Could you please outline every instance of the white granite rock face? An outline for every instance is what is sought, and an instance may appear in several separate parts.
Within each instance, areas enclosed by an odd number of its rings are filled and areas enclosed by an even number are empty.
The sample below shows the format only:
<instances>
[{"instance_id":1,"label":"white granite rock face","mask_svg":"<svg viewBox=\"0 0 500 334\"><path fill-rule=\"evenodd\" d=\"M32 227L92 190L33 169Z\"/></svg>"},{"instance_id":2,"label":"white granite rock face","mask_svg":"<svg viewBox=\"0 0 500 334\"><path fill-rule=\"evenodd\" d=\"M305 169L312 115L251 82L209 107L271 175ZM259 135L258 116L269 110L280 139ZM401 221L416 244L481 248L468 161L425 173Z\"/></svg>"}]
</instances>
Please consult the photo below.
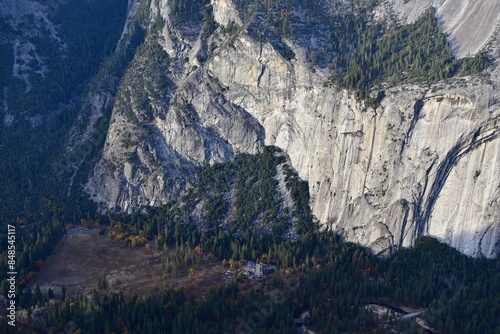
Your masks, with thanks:
<instances>
[{"instance_id":1,"label":"white granite rock face","mask_svg":"<svg viewBox=\"0 0 500 334\"><path fill-rule=\"evenodd\" d=\"M245 36L234 42L235 50L224 49L213 57L208 66L209 71L229 88L225 96L252 114L265 128L267 145L275 145L284 148L301 177L309 181L313 212L323 222L344 233L347 239L368 245L377 251L385 252L396 246L410 246L416 236L427 233L443 239L470 255L494 256L499 247L481 245L481 240L493 234L498 241L498 224L500 211L498 206L499 154L498 106L489 104L497 102L494 86L469 83L467 88L436 87L434 93L423 87L407 86L390 90L378 110L368 108L348 94L323 85L326 80L320 74L312 73L298 62L287 63L268 45L258 45ZM484 152L485 158L475 159L476 152ZM475 163L474 167L465 162L472 159ZM456 189L457 182L463 186L462 190ZM463 211L449 212L458 207ZM476 196L480 188L483 195Z\"/></svg>"},{"instance_id":2,"label":"white granite rock face","mask_svg":"<svg viewBox=\"0 0 500 334\"><path fill-rule=\"evenodd\" d=\"M213 14L216 21L217 22L225 26L227 26L232 22L236 24L241 26L242 22L239 14L235 6L232 1L228 0L212 0L211 3L214 10Z\"/></svg>"},{"instance_id":3,"label":"white granite rock face","mask_svg":"<svg viewBox=\"0 0 500 334\"><path fill-rule=\"evenodd\" d=\"M196 60L207 41L183 39L168 23L169 19L157 41L172 58L187 60L176 65L177 70L166 75L177 87L158 99L149 92L152 117L145 117L146 113L132 95L128 100L117 98L103 156L87 186L87 191L106 208L130 211L141 205L157 205L177 197L192 181L194 166L229 160L238 152L257 153L262 145L275 145L286 151L294 168L309 184L313 214L325 225L342 233L346 239L371 247L376 253L387 254L396 247L412 245L418 235L433 235L468 255L494 257L500 253L500 116L498 94L498 70L495 65L490 81L479 78L460 78L431 86L409 85L388 89L380 106L375 111L348 93L330 86L326 76L299 60L286 61L270 44L257 42L244 33L234 36L223 36L207 42L218 45L202 64ZM237 13L229 0L213 0L215 17L222 25L237 18ZM129 72L147 63L136 57ZM161 1L157 11L165 15L165 2ZM122 83L121 94L133 91ZM290 43L297 55L304 52Z\"/></svg>"}]
</instances>

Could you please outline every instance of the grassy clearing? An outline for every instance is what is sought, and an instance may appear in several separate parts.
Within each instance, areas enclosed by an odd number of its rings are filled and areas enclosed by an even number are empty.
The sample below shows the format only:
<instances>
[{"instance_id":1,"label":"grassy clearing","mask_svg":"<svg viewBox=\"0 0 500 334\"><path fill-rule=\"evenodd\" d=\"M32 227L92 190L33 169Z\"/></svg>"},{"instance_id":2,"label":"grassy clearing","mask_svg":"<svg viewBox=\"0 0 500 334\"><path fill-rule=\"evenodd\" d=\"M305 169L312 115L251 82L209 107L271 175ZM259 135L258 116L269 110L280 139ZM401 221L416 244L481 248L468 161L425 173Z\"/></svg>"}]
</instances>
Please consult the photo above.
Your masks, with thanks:
<instances>
[{"instance_id":1,"label":"grassy clearing","mask_svg":"<svg viewBox=\"0 0 500 334\"><path fill-rule=\"evenodd\" d=\"M126 295L131 295L135 293L142 295L158 293L168 286L175 287L187 287L189 292L201 297L206 294L210 286L220 284L225 282L224 270L218 262L207 260L189 267L181 267L176 274L167 274L162 271L161 260L165 253L142 247L135 248L125 247L105 236L94 233L74 233L65 235L63 239L53 255L32 281L32 285L38 284L43 292L50 288L54 291L61 291L63 285L67 287L68 293L88 294L97 287L99 280L106 280L106 291L121 291Z\"/></svg>"}]
</instances>

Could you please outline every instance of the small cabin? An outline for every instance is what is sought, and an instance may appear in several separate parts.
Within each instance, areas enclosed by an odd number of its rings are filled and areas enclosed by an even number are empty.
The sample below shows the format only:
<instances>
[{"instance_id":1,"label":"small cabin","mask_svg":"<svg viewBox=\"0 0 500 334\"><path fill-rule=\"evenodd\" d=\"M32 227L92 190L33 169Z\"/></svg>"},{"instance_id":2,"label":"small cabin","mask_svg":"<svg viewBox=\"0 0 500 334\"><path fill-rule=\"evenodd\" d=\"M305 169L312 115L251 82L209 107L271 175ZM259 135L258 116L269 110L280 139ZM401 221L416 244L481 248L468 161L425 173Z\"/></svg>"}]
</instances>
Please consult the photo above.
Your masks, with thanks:
<instances>
[{"instance_id":1,"label":"small cabin","mask_svg":"<svg viewBox=\"0 0 500 334\"><path fill-rule=\"evenodd\" d=\"M252 261L247 261L247 264L242 267L243 270L250 274L260 278L265 277L273 273L274 273L275 267L275 266L262 263L256 263Z\"/></svg>"}]
</instances>

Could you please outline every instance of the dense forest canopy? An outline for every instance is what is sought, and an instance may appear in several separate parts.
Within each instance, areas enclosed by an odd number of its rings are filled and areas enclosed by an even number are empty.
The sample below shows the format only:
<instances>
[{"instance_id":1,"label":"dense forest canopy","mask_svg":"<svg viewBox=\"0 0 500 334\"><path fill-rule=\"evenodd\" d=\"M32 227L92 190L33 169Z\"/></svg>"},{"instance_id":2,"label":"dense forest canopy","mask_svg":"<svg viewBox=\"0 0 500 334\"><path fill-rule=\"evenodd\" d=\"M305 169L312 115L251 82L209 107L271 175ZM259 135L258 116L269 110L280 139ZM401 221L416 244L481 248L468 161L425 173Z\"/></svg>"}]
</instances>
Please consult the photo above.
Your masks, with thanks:
<instances>
[{"instance_id":1,"label":"dense forest canopy","mask_svg":"<svg viewBox=\"0 0 500 334\"><path fill-rule=\"evenodd\" d=\"M283 236L284 229L273 229L267 234L249 227L256 223L255 210L263 210L274 216L279 205L279 194L257 186L273 180L265 175L284 163L281 151L271 147L258 156L243 155L230 162L199 170L199 184L178 201L158 208L146 208L132 215L110 215L98 217L99 226L109 229L109 236L127 247L143 247L148 241L157 250L169 250L161 260L167 283L169 275L176 275L179 269L203 262L204 255L230 265L233 271L246 260L263 261L276 267L276 272L256 285L239 275L229 284L212 288L204 298L195 297L189 286L184 289L167 288L162 295L129 297L107 291L105 280L98 282L91 296L72 296L63 288L59 294L41 292L39 287L29 284L63 231L64 212L48 201L43 212L15 223L19 233L20 288L27 290L19 296L20 307L44 313L44 321L32 316L28 322L33 329L57 333L63 330L85 333L109 333L232 332L239 330L269 333L278 331L295 332L297 314L309 310L310 316L305 323L309 328L325 333L368 332L383 333L390 329L406 333L420 333L419 327L412 321L378 317L367 309L368 304L403 306L426 310L423 317L431 327L445 333L494 333L499 327L500 261L469 258L430 237L419 237L414 248L399 250L389 258L378 258L367 249L351 243L344 243L334 232L320 231L309 213L307 188L291 169L284 168L297 210L293 215L296 220L284 219L300 230L300 237L294 241ZM229 224L222 223L227 209L223 194L236 187L237 197L268 196L269 208L251 207L241 209ZM206 213L199 222L190 213L190 205L195 205L204 198ZM98 222L90 218L82 220L90 227ZM3 251L1 269L5 271L7 258ZM0 288L4 294L8 286L3 280ZM6 319L1 317L0 326L6 327ZM247 188L238 188L238 184L244 184ZM272 305L270 309L263 309L264 305Z\"/></svg>"},{"instance_id":2,"label":"dense forest canopy","mask_svg":"<svg viewBox=\"0 0 500 334\"><path fill-rule=\"evenodd\" d=\"M24 22L13 28L9 23L10 17L0 17L0 28L5 37L0 44L0 63L2 64L0 74L0 105L7 107L1 109L0 114L3 121L0 127L0 156L2 160L0 167L0 179L2 198L0 213L2 219L14 218L22 213L40 208L43 204L41 199L56 196L58 201L66 200L67 191L63 190L70 178L55 168L65 156L71 128L74 124L83 102L80 96L103 65L106 57L110 57L115 50L124 25L128 2L121 0L110 0L106 1L70 1L59 5L47 17L57 29L57 36L48 30L50 26L46 26L35 20L33 15L24 17ZM16 65L19 69L17 75L13 72L14 58L14 47L18 38L32 48L28 56L24 57L20 46L16 46ZM29 64L23 64L26 59L31 59ZM65 161L67 166L76 161Z\"/></svg>"}]
</instances>

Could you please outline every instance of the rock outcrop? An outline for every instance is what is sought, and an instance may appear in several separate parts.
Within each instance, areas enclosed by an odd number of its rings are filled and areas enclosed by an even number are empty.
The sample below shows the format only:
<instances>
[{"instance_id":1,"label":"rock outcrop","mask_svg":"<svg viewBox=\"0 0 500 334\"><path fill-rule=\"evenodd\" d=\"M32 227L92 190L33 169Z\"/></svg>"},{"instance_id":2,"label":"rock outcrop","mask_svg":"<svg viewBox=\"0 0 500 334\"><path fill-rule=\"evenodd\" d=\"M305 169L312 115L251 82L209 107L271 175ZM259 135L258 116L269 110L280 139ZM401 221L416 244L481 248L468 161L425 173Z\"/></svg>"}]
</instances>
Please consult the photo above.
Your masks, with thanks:
<instances>
[{"instance_id":1,"label":"rock outcrop","mask_svg":"<svg viewBox=\"0 0 500 334\"><path fill-rule=\"evenodd\" d=\"M237 34L216 34L206 39L201 25L177 29L170 20L168 2L151 3L151 19L161 17L162 27L153 32L151 23L146 41L136 55L122 81L117 97L103 155L86 186L86 191L106 209L129 211L142 205L157 205L177 197L193 182L194 167L230 159L240 152L257 153L263 144L278 146L286 152L300 177L308 181L313 213L325 226L337 230L348 240L370 246L376 253L387 254L397 247L412 245L417 236L426 234L438 237L468 255L494 257L500 253L500 120L497 63L490 66L491 79L484 76L456 78L430 85L407 84L386 89L381 105L374 109L348 92L332 86L325 71L303 61L300 56L308 51L288 40L283 41L298 57L288 60L269 42L259 42L244 32L243 26ZM458 17L445 9L447 1L441 1L439 10L443 12L457 54L474 53L491 38L469 46L453 39L465 26L472 31L476 26L473 20L457 25ZM229 0L213 0L213 16L223 26L232 21L242 25L235 5ZM412 20L411 7L417 1L401 4L395 0L393 9ZM470 6L483 14L483 7L471 1ZM487 11L495 11L498 19L498 8L494 6Z\"/></svg>"}]
</instances>

